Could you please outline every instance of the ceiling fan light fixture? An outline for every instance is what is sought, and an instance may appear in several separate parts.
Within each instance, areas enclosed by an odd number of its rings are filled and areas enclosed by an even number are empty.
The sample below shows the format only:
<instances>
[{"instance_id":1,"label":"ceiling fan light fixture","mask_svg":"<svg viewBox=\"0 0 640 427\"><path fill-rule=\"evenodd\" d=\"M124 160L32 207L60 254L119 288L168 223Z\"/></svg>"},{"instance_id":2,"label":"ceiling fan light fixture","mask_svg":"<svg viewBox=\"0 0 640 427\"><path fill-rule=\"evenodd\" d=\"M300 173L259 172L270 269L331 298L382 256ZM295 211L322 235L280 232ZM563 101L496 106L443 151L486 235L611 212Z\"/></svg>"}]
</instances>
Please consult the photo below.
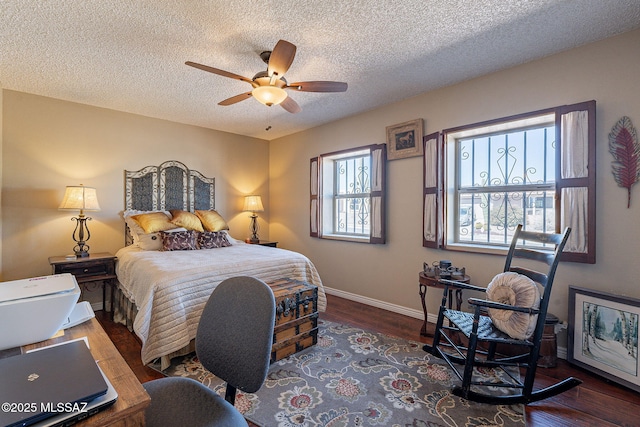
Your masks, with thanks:
<instances>
[{"instance_id":1,"label":"ceiling fan light fixture","mask_svg":"<svg viewBox=\"0 0 640 427\"><path fill-rule=\"evenodd\" d=\"M284 76L293 62L296 52L296 46L284 40L279 40L272 51L263 51L260 55L261 59L267 64L267 69L257 73L250 79L240 75L209 66L188 61L184 64L215 74L248 83L253 87L252 91L239 94L219 102L218 105L225 106L232 105L247 99L253 97L265 106L279 105L288 112L294 114L300 112L301 108L294 99L290 98L284 89L292 89L304 92L343 92L347 90L347 83L330 81L308 81L296 83L289 85Z\"/></svg>"},{"instance_id":2,"label":"ceiling fan light fixture","mask_svg":"<svg viewBox=\"0 0 640 427\"><path fill-rule=\"evenodd\" d=\"M286 91L276 86L260 86L253 89L252 94L257 100L263 104L268 106L277 105L284 101L288 95Z\"/></svg>"}]
</instances>

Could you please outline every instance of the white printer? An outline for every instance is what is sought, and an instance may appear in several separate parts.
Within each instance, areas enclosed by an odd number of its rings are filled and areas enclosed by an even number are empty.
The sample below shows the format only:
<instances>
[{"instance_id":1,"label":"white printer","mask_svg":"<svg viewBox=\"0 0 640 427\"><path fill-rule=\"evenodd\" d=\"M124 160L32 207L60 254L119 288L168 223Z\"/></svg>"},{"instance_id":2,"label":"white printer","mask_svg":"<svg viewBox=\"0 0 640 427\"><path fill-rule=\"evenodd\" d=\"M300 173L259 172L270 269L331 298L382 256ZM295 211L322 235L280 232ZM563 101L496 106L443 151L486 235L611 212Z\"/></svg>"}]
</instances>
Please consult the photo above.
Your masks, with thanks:
<instances>
[{"instance_id":1,"label":"white printer","mask_svg":"<svg viewBox=\"0 0 640 427\"><path fill-rule=\"evenodd\" d=\"M53 336L67 320L69 315L75 306L80 296L81 291L74 276L68 273L31 278L0 283L0 350L16 347L45 340Z\"/></svg>"}]
</instances>

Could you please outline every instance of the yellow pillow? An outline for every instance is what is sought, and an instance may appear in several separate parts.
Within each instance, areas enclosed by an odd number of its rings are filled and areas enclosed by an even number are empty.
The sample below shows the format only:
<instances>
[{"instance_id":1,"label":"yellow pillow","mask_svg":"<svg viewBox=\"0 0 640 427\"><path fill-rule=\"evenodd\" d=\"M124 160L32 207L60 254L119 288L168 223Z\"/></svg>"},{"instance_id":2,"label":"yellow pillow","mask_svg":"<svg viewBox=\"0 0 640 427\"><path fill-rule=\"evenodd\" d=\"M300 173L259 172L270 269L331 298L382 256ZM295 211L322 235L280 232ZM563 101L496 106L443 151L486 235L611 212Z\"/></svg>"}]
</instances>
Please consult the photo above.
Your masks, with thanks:
<instances>
[{"instance_id":1,"label":"yellow pillow","mask_svg":"<svg viewBox=\"0 0 640 427\"><path fill-rule=\"evenodd\" d=\"M162 212L154 212L143 214L135 215L130 218L134 219L138 223L147 234L162 231L168 230L176 228L176 226L170 222L170 218Z\"/></svg>"},{"instance_id":2,"label":"yellow pillow","mask_svg":"<svg viewBox=\"0 0 640 427\"><path fill-rule=\"evenodd\" d=\"M199 218L193 213L181 210L171 210L170 212L173 218L170 222L177 226L185 228L188 230L194 230L200 232L204 232L202 224Z\"/></svg>"},{"instance_id":3,"label":"yellow pillow","mask_svg":"<svg viewBox=\"0 0 640 427\"><path fill-rule=\"evenodd\" d=\"M196 210L195 213L201 221L203 226L206 231L215 231L228 230L229 228L225 220L214 210Z\"/></svg>"}]
</instances>

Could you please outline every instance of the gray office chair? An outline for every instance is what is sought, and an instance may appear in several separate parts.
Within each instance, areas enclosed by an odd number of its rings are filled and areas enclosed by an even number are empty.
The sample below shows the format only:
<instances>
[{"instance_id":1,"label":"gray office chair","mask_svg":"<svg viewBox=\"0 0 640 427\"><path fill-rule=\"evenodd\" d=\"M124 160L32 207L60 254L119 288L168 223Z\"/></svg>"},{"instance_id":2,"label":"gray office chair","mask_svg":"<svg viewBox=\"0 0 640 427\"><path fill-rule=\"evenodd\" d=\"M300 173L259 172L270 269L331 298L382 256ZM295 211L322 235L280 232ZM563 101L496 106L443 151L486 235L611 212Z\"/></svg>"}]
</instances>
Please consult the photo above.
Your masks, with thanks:
<instances>
[{"instance_id":1,"label":"gray office chair","mask_svg":"<svg viewBox=\"0 0 640 427\"><path fill-rule=\"evenodd\" d=\"M216 287L203 310L196 336L196 353L203 366L212 373L227 382L225 399L195 380L180 377L164 378L142 384L151 397L151 403L145 414L147 427L222 426L236 427L248 425L244 418L233 406L237 389L250 393L256 392L264 382L269 366L275 316L275 300L271 289L263 282L255 278L242 276L226 279Z\"/></svg>"}]
</instances>

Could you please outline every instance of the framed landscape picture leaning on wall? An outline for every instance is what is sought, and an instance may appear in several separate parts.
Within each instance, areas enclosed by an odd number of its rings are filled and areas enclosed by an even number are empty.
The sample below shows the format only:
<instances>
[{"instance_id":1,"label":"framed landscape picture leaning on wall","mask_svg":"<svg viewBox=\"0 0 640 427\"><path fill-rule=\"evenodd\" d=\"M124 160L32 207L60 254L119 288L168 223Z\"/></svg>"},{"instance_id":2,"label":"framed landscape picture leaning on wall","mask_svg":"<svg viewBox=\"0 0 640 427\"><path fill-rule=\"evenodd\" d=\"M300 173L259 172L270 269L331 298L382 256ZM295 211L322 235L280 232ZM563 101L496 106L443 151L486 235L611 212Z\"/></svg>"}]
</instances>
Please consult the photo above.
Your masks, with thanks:
<instances>
[{"instance_id":1,"label":"framed landscape picture leaning on wall","mask_svg":"<svg viewBox=\"0 0 640 427\"><path fill-rule=\"evenodd\" d=\"M423 155L423 119L414 120L386 127L387 137L387 159L390 160Z\"/></svg>"},{"instance_id":2,"label":"framed landscape picture leaning on wall","mask_svg":"<svg viewBox=\"0 0 640 427\"><path fill-rule=\"evenodd\" d=\"M640 369L638 355L638 332L640 312L640 300L577 287L569 286L569 323L567 361L575 364L636 391L640 391Z\"/></svg>"}]
</instances>

